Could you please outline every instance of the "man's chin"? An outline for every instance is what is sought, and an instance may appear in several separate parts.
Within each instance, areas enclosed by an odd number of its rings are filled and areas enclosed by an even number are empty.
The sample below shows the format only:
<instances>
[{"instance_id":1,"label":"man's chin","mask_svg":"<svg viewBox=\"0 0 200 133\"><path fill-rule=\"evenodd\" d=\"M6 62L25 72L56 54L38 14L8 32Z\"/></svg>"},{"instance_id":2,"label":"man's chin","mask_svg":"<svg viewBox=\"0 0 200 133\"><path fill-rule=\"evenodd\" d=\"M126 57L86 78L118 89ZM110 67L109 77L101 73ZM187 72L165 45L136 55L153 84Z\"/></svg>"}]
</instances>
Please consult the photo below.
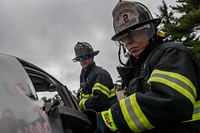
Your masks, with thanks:
<instances>
[{"instance_id":1,"label":"man's chin","mask_svg":"<svg viewBox=\"0 0 200 133\"><path fill-rule=\"evenodd\" d=\"M87 65L82 65L82 68L87 68Z\"/></svg>"}]
</instances>

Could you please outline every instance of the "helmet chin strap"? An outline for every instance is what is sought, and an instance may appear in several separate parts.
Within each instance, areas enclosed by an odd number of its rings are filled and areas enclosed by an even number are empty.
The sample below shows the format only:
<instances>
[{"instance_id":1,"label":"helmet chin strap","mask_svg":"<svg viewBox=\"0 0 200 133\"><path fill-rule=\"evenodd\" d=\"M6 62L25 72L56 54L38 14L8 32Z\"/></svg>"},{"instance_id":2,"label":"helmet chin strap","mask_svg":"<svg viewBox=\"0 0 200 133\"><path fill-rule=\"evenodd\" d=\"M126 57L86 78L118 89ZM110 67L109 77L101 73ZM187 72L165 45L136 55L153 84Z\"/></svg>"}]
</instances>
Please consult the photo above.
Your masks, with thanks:
<instances>
[{"instance_id":1,"label":"helmet chin strap","mask_svg":"<svg viewBox=\"0 0 200 133\"><path fill-rule=\"evenodd\" d=\"M123 53L125 57L128 57L128 53L127 53L125 48L123 44L119 42L118 41L119 45L118 58L120 63L125 67L126 67L126 64L122 62L121 57L121 50L123 50Z\"/></svg>"},{"instance_id":2,"label":"helmet chin strap","mask_svg":"<svg viewBox=\"0 0 200 133\"><path fill-rule=\"evenodd\" d=\"M121 51L123 51L124 57L129 58L129 53L127 52L125 47L124 44L120 43L120 41L118 41L119 45L118 57L120 64L124 66L125 67L127 67L126 63L123 63L121 59ZM153 37L149 39L149 41L148 45L153 43Z\"/></svg>"}]
</instances>

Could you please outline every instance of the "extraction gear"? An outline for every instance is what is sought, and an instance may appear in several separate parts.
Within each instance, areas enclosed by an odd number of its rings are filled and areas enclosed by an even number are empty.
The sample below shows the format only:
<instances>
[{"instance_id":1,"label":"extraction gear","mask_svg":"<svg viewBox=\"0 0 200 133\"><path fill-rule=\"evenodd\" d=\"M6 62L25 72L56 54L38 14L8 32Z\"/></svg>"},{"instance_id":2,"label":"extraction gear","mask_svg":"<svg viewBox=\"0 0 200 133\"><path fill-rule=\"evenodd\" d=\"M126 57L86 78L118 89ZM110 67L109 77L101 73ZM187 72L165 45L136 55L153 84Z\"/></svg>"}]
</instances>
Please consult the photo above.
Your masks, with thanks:
<instances>
[{"instance_id":1,"label":"extraction gear","mask_svg":"<svg viewBox=\"0 0 200 133\"><path fill-rule=\"evenodd\" d=\"M82 112L87 115L87 117L93 124L93 126L92 127L88 127L89 130L85 133L115 133L111 131L110 131L108 127L105 125L104 121L101 116L101 113L99 112L97 112L91 109L87 109ZM82 132L84 133L83 130Z\"/></svg>"},{"instance_id":2,"label":"extraction gear","mask_svg":"<svg viewBox=\"0 0 200 133\"><path fill-rule=\"evenodd\" d=\"M78 61L82 61L84 59L88 59L90 57L96 56L99 52L99 50L95 51L94 51L92 47L89 43L85 42L79 42L75 45L74 49L76 57L72 60L75 62Z\"/></svg>"}]
</instances>

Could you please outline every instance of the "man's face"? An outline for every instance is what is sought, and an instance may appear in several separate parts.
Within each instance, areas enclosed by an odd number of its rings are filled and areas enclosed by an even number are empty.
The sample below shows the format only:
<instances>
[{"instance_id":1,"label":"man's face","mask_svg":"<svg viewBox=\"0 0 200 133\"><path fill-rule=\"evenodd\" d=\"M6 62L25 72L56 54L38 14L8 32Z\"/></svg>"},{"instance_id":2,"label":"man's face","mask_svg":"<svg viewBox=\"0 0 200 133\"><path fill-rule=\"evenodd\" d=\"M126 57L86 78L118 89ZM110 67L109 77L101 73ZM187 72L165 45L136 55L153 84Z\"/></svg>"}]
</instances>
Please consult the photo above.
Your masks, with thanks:
<instances>
[{"instance_id":1,"label":"man's face","mask_svg":"<svg viewBox=\"0 0 200 133\"><path fill-rule=\"evenodd\" d=\"M87 68L92 62L94 57L87 57L89 58L82 59L80 62L81 67L83 68Z\"/></svg>"}]
</instances>

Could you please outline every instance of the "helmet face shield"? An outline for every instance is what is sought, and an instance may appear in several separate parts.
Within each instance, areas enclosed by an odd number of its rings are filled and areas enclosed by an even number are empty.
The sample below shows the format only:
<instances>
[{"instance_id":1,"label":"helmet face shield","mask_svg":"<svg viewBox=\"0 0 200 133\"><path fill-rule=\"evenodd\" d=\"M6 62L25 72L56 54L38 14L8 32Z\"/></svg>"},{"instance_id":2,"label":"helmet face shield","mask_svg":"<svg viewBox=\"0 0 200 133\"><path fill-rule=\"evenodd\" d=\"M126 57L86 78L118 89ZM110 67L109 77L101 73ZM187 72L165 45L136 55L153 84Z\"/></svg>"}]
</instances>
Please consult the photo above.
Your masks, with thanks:
<instances>
[{"instance_id":1,"label":"helmet face shield","mask_svg":"<svg viewBox=\"0 0 200 133\"><path fill-rule=\"evenodd\" d=\"M126 33L123 34L117 38L116 37L116 41L120 41L120 43L124 44L126 42L130 40L135 42L140 43L148 40L153 37L153 36L155 33L155 26L152 24L148 24L144 25L135 29L131 29Z\"/></svg>"}]
</instances>

